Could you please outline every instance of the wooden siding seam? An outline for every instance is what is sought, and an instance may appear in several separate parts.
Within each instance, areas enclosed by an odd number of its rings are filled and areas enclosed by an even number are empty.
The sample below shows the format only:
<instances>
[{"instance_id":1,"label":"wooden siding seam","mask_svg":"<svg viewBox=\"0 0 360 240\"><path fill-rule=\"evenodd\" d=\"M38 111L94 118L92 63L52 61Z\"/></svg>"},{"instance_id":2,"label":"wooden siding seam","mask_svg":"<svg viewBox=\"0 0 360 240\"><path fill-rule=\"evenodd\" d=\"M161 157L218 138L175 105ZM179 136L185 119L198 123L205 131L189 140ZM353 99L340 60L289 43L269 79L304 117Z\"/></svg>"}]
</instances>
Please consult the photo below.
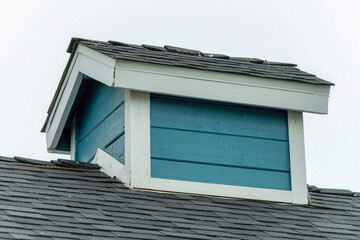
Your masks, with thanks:
<instances>
[{"instance_id":1,"label":"wooden siding seam","mask_svg":"<svg viewBox=\"0 0 360 240\"><path fill-rule=\"evenodd\" d=\"M117 140L125 134L125 130L122 131L111 140L107 143L105 144L105 148L107 148Z\"/></svg>"},{"instance_id":2,"label":"wooden siding seam","mask_svg":"<svg viewBox=\"0 0 360 240\"><path fill-rule=\"evenodd\" d=\"M245 104L226 102L221 102L214 100L198 99L186 97L174 96L152 93L151 96L153 98L160 98L165 100L176 101L186 102L195 103L206 103L204 104L215 106L215 105L222 106L226 106L235 108L242 107L240 108L253 109L271 112L284 112L284 110L281 110L268 107L254 106L250 106Z\"/></svg>"},{"instance_id":3,"label":"wooden siding seam","mask_svg":"<svg viewBox=\"0 0 360 240\"><path fill-rule=\"evenodd\" d=\"M106 149L108 147L122 136L125 134L125 131L122 131L122 133L120 135L113 139L109 142L106 145L105 143L105 147L100 146L97 148L99 148L111 155L113 157L117 159L117 157L115 156L110 152ZM86 160L84 161L87 162L91 162L94 158L96 154L97 153L95 153Z\"/></svg>"},{"instance_id":4,"label":"wooden siding seam","mask_svg":"<svg viewBox=\"0 0 360 240\"><path fill-rule=\"evenodd\" d=\"M287 115L286 111L275 111L239 106L230 106L226 104L209 104L209 102L199 101L178 98L170 99L156 95L151 95L150 100L151 158L151 177L199 182L216 183L274 189L291 190L289 149Z\"/></svg>"},{"instance_id":5,"label":"wooden siding seam","mask_svg":"<svg viewBox=\"0 0 360 240\"><path fill-rule=\"evenodd\" d=\"M97 123L94 127L89 130L89 132L84 135L79 141L78 139L78 143L79 143L85 139L87 137L98 127L110 116L124 104L124 101L123 101L117 106L109 113Z\"/></svg>"},{"instance_id":6,"label":"wooden siding seam","mask_svg":"<svg viewBox=\"0 0 360 240\"><path fill-rule=\"evenodd\" d=\"M190 160L170 158L166 158L153 156L150 158L153 159L158 160L171 162L173 161L187 163L202 165L208 165L215 166L228 167L245 169L258 170L264 171L277 172L290 173L290 170L271 169L266 168L254 167L244 166L240 166L232 164L221 164L217 163L205 162Z\"/></svg>"},{"instance_id":7,"label":"wooden siding seam","mask_svg":"<svg viewBox=\"0 0 360 240\"><path fill-rule=\"evenodd\" d=\"M247 138L258 139L283 142L288 142L288 139L269 138L265 137L261 137L245 135L235 134L225 133L208 131L200 130L185 129L181 128L167 127L152 125L151 124L151 128L163 129L170 130L174 130L186 132L191 132L208 134L215 135L227 136L238 137Z\"/></svg>"}]
</instances>

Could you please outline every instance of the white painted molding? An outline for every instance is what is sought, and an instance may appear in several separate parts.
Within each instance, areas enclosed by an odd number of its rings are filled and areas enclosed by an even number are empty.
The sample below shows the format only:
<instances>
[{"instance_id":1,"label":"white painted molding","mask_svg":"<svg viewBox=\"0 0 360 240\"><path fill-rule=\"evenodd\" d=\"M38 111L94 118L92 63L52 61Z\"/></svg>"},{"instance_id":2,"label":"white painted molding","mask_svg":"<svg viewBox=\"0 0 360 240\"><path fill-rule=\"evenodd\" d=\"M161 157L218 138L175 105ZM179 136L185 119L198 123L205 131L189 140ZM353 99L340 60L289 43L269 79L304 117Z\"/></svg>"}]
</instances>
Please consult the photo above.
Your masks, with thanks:
<instances>
[{"instance_id":1,"label":"white painted molding","mask_svg":"<svg viewBox=\"0 0 360 240\"><path fill-rule=\"evenodd\" d=\"M303 119L303 114L300 112L296 112L288 111L288 128L289 140L290 162L291 183L292 187L292 198L294 203L303 204L308 204L308 196L306 174L305 151L304 142Z\"/></svg>"},{"instance_id":2,"label":"white painted molding","mask_svg":"<svg viewBox=\"0 0 360 240\"><path fill-rule=\"evenodd\" d=\"M94 158L91 162L97 164L101 167L100 171L105 173L106 174L111 177L115 177L125 184L128 185L130 184L130 173L122 163L121 163L115 158L102 149L98 148L98 149Z\"/></svg>"},{"instance_id":3,"label":"white painted molding","mask_svg":"<svg viewBox=\"0 0 360 240\"><path fill-rule=\"evenodd\" d=\"M82 55L82 59L78 62L80 72L92 78L109 86L113 86L114 82L114 79L116 60L109 57L96 51L86 47L80 44L77 48L77 52Z\"/></svg>"},{"instance_id":4,"label":"white painted molding","mask_svg":"<svg viewBox=\"0 0 360 240\"><path fill-rule=\"evenodd\" d=\"M48 151L54 151L58 143L70 112L80 86L83 76L83 74L75 70L71 72L74 73L70 75L69 80L66 85L67 86L62 93L59 101L54 110L53 114L50 118L49 127L46 131L46 135L47 147Z\"/></svg>"},{"instance_id":5,"label":"white painted molding","mask_svg":"<svg viewBox=\"0 0 360 240\"><path fill-rule=\"evenodd\" d=\"M143 189L151 189L161 191L174 192L187 193L225 197L238 198L257 200L271 201L276 202L283 202L292 203L292 195L291 191L277 190L257 188L246 187L227 185L207 183L184 181L173 180L156 178L152 178L147 182L142 182L141 184L137 184L134 188Z\"/></svg>"},{"instance_id":6,"label":"white painted molding","mask_svg":"<svg viewBox=\"0 0 360 240\"><path fill-rule=\"evenodd\" d=\"M79 45L75 53L69 68L66 73L65 78L56 100L46 127L45 127L47 146L48 152L59 152L55 149L58 143L74 102L82 81L83 75L85 74L109 86L113 86L114 72L116 61L102 54L83 46Z\"/></svg>"},{"instance_id":7,"label":"white painted molding","mask_svg":"<svg viewBox=\"0 0 360 240\"><path fill-rule=\"evenodd\" d=\"M115 74L115 87L120 87L140 91L189 97L251 105L255 106L268 107L288 110L326 114L328 110L329 85L318 85L301 82L271 79L243 75L230 73L225 73L162 65L121 60L117 60Z\"/></svg>"},{"instance_id":8,"label":"white painted molding","mask_svg":"<svg viewBox=\"0 0 360 240\"><path fill-rule=\"evenodd\" d=\"M125 163L131 165L131 186L134 186L150 179L150 94L148 93L135 92L131 91L126 91L125 94Z\"/></svg>"}]
</instances>

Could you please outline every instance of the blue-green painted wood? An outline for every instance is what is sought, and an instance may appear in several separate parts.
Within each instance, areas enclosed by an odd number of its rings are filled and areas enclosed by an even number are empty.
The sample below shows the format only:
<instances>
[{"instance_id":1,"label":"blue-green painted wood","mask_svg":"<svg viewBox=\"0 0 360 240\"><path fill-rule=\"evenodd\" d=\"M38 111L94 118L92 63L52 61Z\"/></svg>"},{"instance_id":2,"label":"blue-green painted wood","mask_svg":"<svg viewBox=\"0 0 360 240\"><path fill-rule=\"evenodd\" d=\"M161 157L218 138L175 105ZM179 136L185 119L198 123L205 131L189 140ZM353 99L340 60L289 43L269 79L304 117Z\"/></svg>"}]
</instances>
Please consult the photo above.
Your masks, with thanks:
<instances>
[{"instance_id":1,"label":"blue-green painted wood","mask_svg":"<svg viewBox=\"0 0 360 240\"><path fill-rule=\"evenodd\" d=\"M113 142L109 144L110 145L106 147L107 152L111 153L112 155L113 156L118 159L121 163L125 164L125 136L124 134L119 137Z\"/></svg>"},{"instance_id":2,"label":"blue-green painted wood","mask_svg":"<svg viewBox=\"0 0 360 240\"><path fill-rule=\"evenodd\" d=\"M92 131L82 140L79 142L77 147L78 161L90 161L94 156L96 152L97 148L107 146L111 142L115 140L118 136L124 132L124 105L119 106L112 114L103 121Z\"/></svg>"},{"instance_id":3,"label":"blue-green painted wood","mask_svg":"<svg viewBox=\"0 0 360 240\"><path fill-rule=\"evenodd\" d=\"M191 181L218 183L254 187L264 187L274 189L290 190L290 164L287 121L287 111L254 108L210 102L198 101L193 99L171 98L152 94L150 107L151 135L151 177ZM222 174L214 173L217 167ZM182 172L187 173L181 177ZM239 180L235 179L238 174Z\"/></svg>"},{"instance_id":4,"label":"blue-green painted wood","mask_svg":"<svg viewBox=\"0 0 360 240\"><path fill-rule=\"evenodd\" d=\"M121 105L116 111L107 118L100 124L88 135L80 142L78 142L78 146L77 150L78 156L78 161L90 161L94 156L98 147L106 147L109 143L113 141L121 134L122 134L125 129L124 124L124 105Z\"/></svg>"},{"instance_id":5,"label":"blue-green painted wood","mask_svg":"<svg viewBox=\"0 0 360 240\"><path fill-rule=\"evenodd\" d=\"M89 79L88 77L84 77L84 79L83 81L88 83L85 88L84 91L85 92L81 102L81 109L79 109L80 112L87 108L90 104L91 106L92 101L94 101L96 97L102 93L106 88L109 88L106 85L93 79Z\"/></svg>"},{"instance_id":6,"label":"blue-green painted wood","mask_svg":"<svg viewBox=\"0 0 360 240\"><path fill-rule=\"evenodd\" d=\"M290 174L286 172L263 171L255 169L234 168L214 165L207 165L184 162L179 162L167 161L159 159L152 159L151 164L151 171L152 177L176 180L199 182L221 184L230 185L251 187L272 189L285 190L291 190L290 181Z\"/></svg>"},{"instance_id":7,"label":"blue-green painted wood","mask_svg":"<svg viewBox=\"0 0 360 240\"><path fill-rule=\"evenodd\" d=\"M103 148L122 161L123 157L121 151L124 147L124 125L124 90L117 88L111 88L96 81L92 80L87 87L86 92L78 108L78 113L76 121L76 154L75 158L77 161L88 162L94 157L98 148Z\"/></svg>"},{"instance_id":8,"label":"blue-green painted wood","mask_svg":"<svg viewBox=\"0 0 360 240\"><path fill-rule=\"evenodd\" d=\"M100 94L96 95L94 99L89 103L91 104L83 108L79 111L79 115L78 120L79 118L78 140L81 141L85 137L100 123L111 114L115 109L119 107L119 105L123 104L124 98L124 92L122 89L106 87L106 88L100 89ZM88 102L85 103L88 104Z\"/></svg>"},{"instance_id":9,"label":"blue-green painted wood","mask_svg":"<svg viewBox=\"0 0 360 240\"><path fill-rule=\"evenodd\" d=\"M232 135L227 135L179 130L158 128L153 127L151 130L152 141L151 156L157 158L197 162L223 165L241 167L249 167L280 171L290 171L289 160L288 142L284 141L277 141L266 139L247 137Z\"/></svg>"},{"instance_id":10,"label":"blue-green painted wood","mask_svg":"<svg viewBox=\"0 0 360 240\"><path fill-rule=\"evenodd\" d=\"M210 132L231 134L266 138L284 140L288 140L287 117L286 111L279 111L246 107L233 105L225 105L217 103L208 103L203 101L199 102L194 100L170 98L166 98L156 95L151 98L151 125L165 127ZM176 121L173 117L176 116Z\"/></svg>"}]
</instances>

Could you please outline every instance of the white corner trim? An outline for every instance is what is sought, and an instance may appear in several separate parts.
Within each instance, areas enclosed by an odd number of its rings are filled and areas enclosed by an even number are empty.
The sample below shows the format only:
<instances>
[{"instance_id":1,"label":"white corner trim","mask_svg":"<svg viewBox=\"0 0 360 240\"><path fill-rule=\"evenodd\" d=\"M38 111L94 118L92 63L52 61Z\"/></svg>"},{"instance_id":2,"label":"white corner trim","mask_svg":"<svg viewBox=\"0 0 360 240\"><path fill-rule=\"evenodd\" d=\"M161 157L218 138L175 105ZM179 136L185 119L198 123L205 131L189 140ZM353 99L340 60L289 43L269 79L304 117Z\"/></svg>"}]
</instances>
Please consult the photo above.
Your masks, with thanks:
<instances>
[{"instance_id":1,"label":"white corner trim","mask_svg":"<svg viewBox=\"0 0 360 240\"><path fill-rule=\"evenodd\" d=\"M288 111L288 128L289 140L290 162L290 170L291 176L292 194L293 202L300 204L308 204L307 184L306 175L305 151L304 142L303 119L303 114L300 112L296 112Z\"/></svg>"},{"instance_id":2,"label":"white corner trim","mask_svg":"<svg viewBox=\"0 0 360 240\"><path fill-rule=\"evenodd\" d=\"M125 184L128 185L130 184L130 173L122 163L121 163L115 158L103 150L99 148L98 149L94 158L91 162L97 164L101 167L100 171L105 173L106 174L111 177L115 177Z\"/></svg>"},{"instance_id":3,"label":"white corner trim","mask_svg":"<svg viewBox=\"0 0 360 240\"><path fill-rule=\"evenodd\" d=\"M116 61L104 55L81 45L79 45L75 53L69 68L67 72L63 83L56 100L48 122L45 128L47 145L48 152L54 152L59 140L69 115L82 81L83 75L85 74L109 86L113 86L114 72Z\"/></svg>"},{"instance_id":4,"label":"white corner trim","mask_svg":"<svg viewBox=\"0 0 360 240\"><path fill-rule=\"evenodd\" d=\"M125 92L125 162L126 166L130 166L129 168L131 172L131 186L148 181L150 178L150 94L148 93L135 92L127 90Z\"/></svg>"},{"instance_id":5,"label":"white corner trim","mask_svg":"<svg viewBox=\"0 0 360 240\"><path fill-rule=\"evenodd\" d=\"M131 125L132 119L132 103L131 94L130 90L126 89L124 89L124 105L125 111L124 115L125 135L125 154L124 152L125 158L125 166L128 168L131 173L131 162L132 154L131 156L132 148L132 138L131 140L132 133L131 129L132 123Z\"/></svg>"},{"instance_id":6,"label":"white corner trim","mask_svg":"<svg viewBox=\"0 0 360 240\"><path fill-rule=\"evenodd\" d=\"M300 111L326 114L328 110L328 101L330 86L326 85L318 85L301 82L289 81L272 79L229 73L225 73L162 65L121 60L117 60L115 73L115 87L120 87L140 91L181 96L186 97L194 97L203 99L221 101L258 106L296 111Z\"/></svg>"}]
</instances>

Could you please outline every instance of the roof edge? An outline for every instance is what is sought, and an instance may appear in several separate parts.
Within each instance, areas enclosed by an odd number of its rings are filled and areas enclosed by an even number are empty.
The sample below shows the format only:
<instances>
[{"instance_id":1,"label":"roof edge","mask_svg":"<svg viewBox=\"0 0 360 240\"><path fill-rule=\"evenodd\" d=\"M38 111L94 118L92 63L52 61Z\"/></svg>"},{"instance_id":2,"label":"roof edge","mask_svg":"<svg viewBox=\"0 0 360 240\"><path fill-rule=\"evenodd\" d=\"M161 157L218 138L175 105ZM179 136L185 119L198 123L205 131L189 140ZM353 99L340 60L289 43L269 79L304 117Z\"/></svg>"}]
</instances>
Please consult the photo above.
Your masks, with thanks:
<instances>
[{"instance_id":1,"label":"roof edge","mask_svg":"<svg viewBox=\"0 0 360 240\"><path fill-rule=\"evenodd\" d=\"M77 44L74 46L78 38L72 38L67 50L67 53L71 47L71 54L63 72L59 83L52 99L49 107L47 111L47 117L45 121L41 130L41 132L45 132L46 128L50 118L51 113L53 109L57 98L59 94L65 78L67 72L69 68L73 58L74 54L76 50L76 46Z\"/></svg>"}]
</instances>

